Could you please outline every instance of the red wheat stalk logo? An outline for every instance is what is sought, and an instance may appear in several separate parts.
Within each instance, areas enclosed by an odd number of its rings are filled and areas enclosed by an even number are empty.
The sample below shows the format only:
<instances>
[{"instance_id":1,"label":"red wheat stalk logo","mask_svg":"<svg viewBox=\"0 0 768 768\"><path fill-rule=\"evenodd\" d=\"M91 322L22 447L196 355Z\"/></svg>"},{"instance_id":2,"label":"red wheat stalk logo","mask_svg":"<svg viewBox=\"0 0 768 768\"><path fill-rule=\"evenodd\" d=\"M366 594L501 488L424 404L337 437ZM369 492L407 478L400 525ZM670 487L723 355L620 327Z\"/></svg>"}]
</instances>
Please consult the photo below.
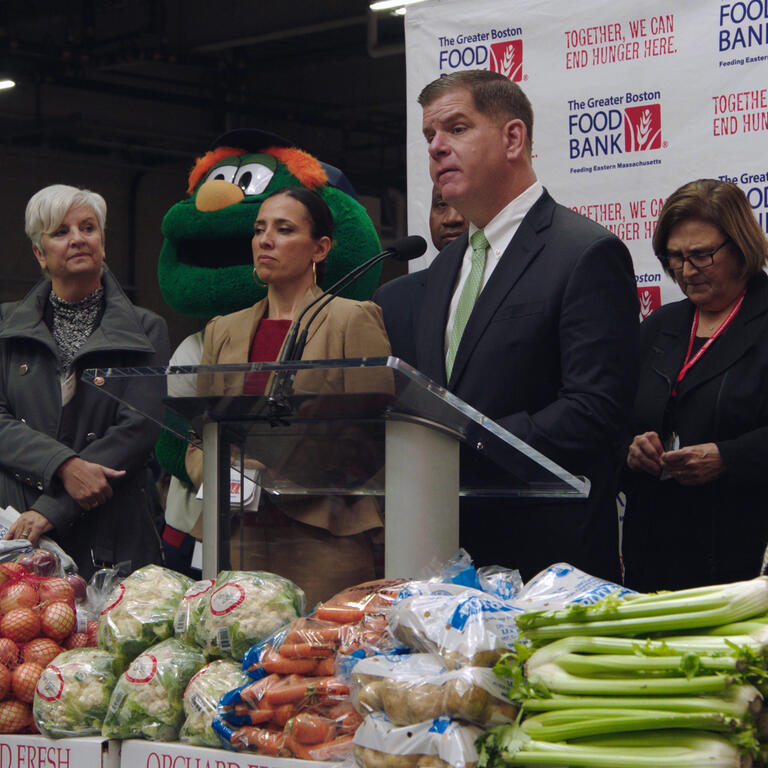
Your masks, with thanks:
<instances>
[{"instance_id":1,"label":"red wheat stalk logo","mask_svg":"<svg viewBox=\"0 0 768 768\"><path fill-rule=\"evenodd\" d=\"M653 104L644 106L626 108L625 113L625 152L632 152L643 151L661 148L661 127L660 104Z\"/></svg>"}]
</instances>

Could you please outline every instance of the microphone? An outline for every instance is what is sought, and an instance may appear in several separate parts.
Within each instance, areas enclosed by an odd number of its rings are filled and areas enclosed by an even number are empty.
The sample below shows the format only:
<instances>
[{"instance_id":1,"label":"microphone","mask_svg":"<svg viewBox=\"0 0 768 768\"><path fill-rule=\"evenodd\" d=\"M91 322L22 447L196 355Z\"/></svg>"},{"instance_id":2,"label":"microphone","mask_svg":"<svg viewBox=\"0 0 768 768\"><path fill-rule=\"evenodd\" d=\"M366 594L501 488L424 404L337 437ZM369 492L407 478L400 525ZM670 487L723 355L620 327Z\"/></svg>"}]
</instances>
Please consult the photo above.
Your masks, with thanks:
<instances>
[{"instance_id":1,"label":"microphone","mask_svg":"<svg viewBox=\"0 0 768 768\"><path fill-rule=\"evenodd\" d=\"M422 236L414 235L400 239L384 251L353 270L310 304L298 318L299 321L304 313L318 302L322 302L307 322L289 359L296 360L300 359L305 345L309 327L321 310L345 288L378 263L388 257L392 258L398 261L408 261L423 255L427 247L426 241Z\"/></svg>"},{"instance_id":2,"label":"microphone","mask_svg":"<svg viewBox=\"0 0 768 768\"><path fill-rule=\"evenodd\" d=\"M422 236L415 235L402 238L391 245L383 251L352 270L306 306L293 322L278 362L283 362L300 359L304 344L299 341L300 346L296 343L296 339L301 321L307 312L314 306L327 299L312 316L305 327L302 336L305 342L308 328L320 310L332 299L371 268L386 258L390 257L398 261L408 261L423 255L428 247L426 241Z\"/></svg>"},{"instance_id":3,"label":"microphone","mask_svg":"<svg viewBox=\"0 0 768 768\"><path fill-rule=\"evenodd\" d=\"M286 362L300 359L306 342L308 328L321 310L343 290L377 264L390 257L398 261L408 261L423 255L427 248L426 239L417 235L411 235L396 241L383 251L352 270L306 306L292 323L281 354L276 362ZM286 395L292 390L292 381L287 381L284 373L275 375L268 397L272 408L275 412L285 411L287 407ZM298 332L301 321L308 311L320 303L322 302L310 318L297 341Z\"/></svg>"}]
</instances>

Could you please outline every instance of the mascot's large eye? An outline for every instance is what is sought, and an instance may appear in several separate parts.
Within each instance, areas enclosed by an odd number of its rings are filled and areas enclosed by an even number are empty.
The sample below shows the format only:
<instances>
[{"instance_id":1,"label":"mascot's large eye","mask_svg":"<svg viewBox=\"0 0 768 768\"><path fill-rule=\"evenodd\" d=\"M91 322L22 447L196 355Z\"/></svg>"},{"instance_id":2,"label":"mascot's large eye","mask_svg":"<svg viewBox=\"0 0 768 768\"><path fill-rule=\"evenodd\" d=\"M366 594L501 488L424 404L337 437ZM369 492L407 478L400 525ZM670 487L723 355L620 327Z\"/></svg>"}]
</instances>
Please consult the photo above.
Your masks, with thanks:
<instances>
[{"instance_id":1,"label":"mascot's large eye","mask_svg":"<svg viewBox=\"0 0 768 768\"><path fill-rule=\"evenodd\" d=\"M236 185L240 186L246 196L259 194L265 190L274 174L273 170L260 163L248 163L238 169L234 179Z\"/></svg>"},{"instance_id":2,"label":"mascot's large eye","mask_svg":"<svg viewBox=\"0 0 768 768\"><path fill-rule=\"evenodd\" d=\"M206 177L206 181L212 179L218 179L227 181L232 183L238 170L238 166L232 165L221 165L213 168Z\"/></svg>"}]
</instances>

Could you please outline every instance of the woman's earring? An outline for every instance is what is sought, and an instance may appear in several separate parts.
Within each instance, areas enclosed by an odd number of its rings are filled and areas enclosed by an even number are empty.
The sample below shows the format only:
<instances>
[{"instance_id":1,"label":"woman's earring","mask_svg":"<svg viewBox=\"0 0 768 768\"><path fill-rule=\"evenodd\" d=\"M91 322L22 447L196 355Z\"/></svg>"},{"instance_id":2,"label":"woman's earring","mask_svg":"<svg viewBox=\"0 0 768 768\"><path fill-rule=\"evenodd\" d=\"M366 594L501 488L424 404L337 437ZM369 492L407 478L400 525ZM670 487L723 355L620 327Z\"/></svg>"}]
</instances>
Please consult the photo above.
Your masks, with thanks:
<instances>
[{"instance_id":1,"label":"woman's earring","mask_svg":"<svg viewBox=\"0 0 768 768\"><path fill-rule=\"evenodd\" d=\"M316 285L317 283L317 275L316 262L312 261L312 267L314 284Z\"/></svg>"},{"instance_id":2,"label":"woman's earring","mask_svg":"<svg viewBox=\"0 0 768 768\"><path fill-rule=\"evenodd\" d=\"M252 275L254 283L258 286L266 288L269 286L263 282L259 279L256 266L254 267Z\"/></svg>"}]
</instances>

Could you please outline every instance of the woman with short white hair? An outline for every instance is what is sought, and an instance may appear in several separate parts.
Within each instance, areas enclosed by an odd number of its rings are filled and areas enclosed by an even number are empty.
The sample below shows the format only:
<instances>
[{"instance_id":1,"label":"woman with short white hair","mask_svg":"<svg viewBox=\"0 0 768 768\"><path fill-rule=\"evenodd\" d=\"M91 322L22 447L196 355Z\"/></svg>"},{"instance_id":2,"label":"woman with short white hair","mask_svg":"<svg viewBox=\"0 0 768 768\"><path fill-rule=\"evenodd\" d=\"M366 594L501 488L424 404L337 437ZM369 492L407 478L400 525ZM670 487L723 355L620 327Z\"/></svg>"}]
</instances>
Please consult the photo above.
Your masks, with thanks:
<instances>
[{"instance_id":1,"label":"woman with short white hair","mask_svg":"<svg viewBox=\"0 0 768 768\"><path fill-rule=\"evenodd\" d=\"M159 366L167 364L170 345L165 321L152 312L134 306L104 264L106 204L101 194L65 185L51 185L34 194L27 204L25 229L44 276L21 301L3 305L0 338L0 504L14 506L21 514L5 538L26 538L34 545L45 532L54 537L74 558L86 579L96 568L121 564L125 571L161 560L148 461L160 428L140 412L162 416L161 392L156 386L129 381L107 383L118 401L79 381L84 368ZM120 401L137 406L139 410L122 405Z\"/></svg>"}]
</instances>

